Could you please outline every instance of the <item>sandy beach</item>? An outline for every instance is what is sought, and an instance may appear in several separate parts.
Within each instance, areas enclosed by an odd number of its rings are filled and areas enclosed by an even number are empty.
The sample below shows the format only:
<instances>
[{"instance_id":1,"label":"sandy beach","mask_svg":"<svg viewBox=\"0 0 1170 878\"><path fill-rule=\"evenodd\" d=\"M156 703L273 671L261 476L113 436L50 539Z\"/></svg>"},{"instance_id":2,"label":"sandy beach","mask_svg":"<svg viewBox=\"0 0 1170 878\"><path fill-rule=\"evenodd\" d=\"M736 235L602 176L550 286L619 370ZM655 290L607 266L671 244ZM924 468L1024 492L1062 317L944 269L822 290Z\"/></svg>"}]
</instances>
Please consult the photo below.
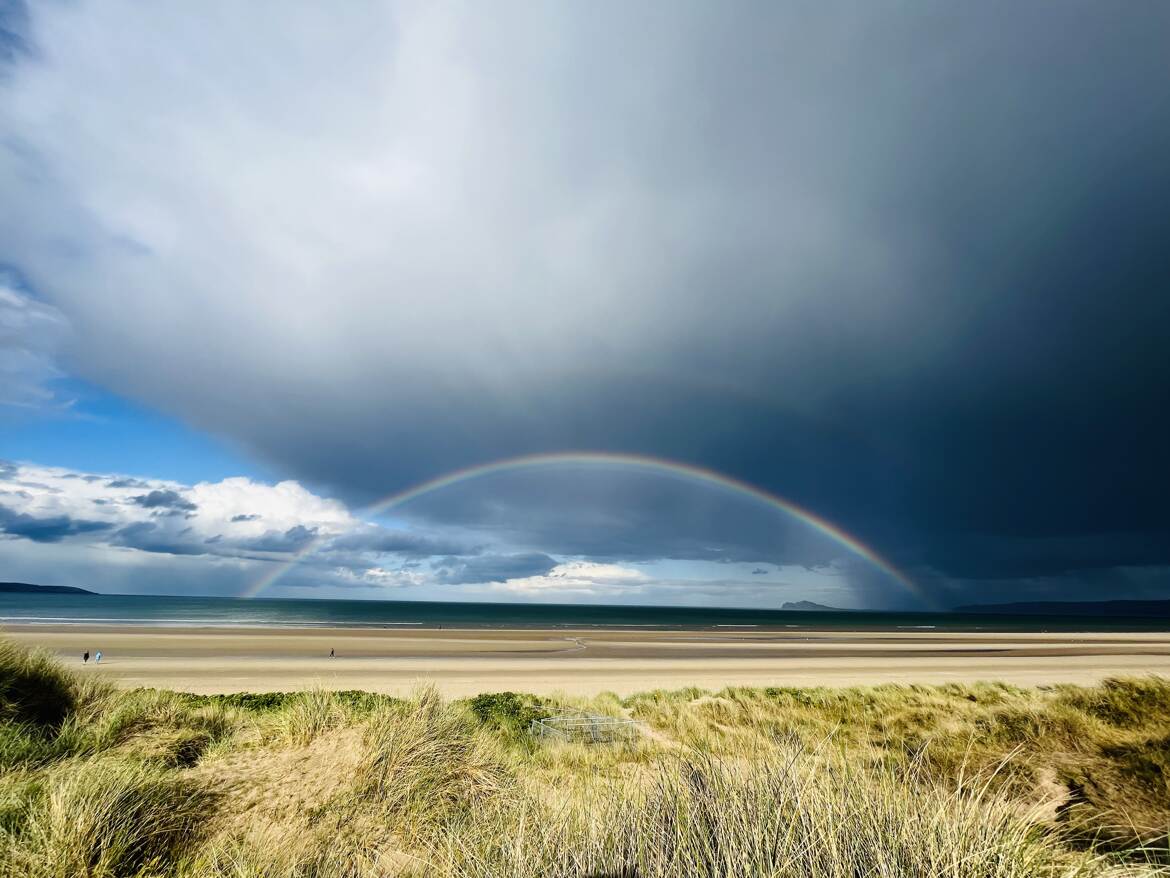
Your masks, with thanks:
<instances>
[{"instance_id":1,"label":"sandy beach","mask_svg":"<svg viewBox=\"0 0 1170 878\"><path fill-rule=\"evenodd\" d=\"M454 630L166 628L71 625L9 625L2 633L22 643L47 647L79 666L82 651L103 651L100 667L91 660L85 671L106 676L125 686L150 686L198 693L286 691L317 686L403 694L425 680L452 696L506 690L584 694L612 691L622 695L657 688L747 686L797 686L997 680L1016 684L1087 683L1118 675L1170 674L1170 633L1015 633L783 631Z\"/></svg>"}]
</instances>

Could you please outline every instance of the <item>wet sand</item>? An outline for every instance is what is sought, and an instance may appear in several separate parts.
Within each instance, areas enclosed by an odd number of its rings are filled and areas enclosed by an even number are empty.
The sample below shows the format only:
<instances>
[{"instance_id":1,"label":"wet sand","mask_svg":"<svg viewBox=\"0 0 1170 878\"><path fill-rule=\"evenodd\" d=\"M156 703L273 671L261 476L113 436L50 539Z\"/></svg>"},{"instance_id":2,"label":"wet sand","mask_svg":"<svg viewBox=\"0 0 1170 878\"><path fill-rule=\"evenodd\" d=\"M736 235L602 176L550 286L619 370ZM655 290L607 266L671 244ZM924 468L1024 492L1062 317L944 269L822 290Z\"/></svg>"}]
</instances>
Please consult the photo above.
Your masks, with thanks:
<instances>
[{"instance_id":1,"label":"wet sand","mask_svg":"<svg viewBox=\"0 0 1170 878\"><path fill-rule=\"evenodd\" d=\"M199 693L286 691L317 686L403 694L422 682L432 682L451 697L503 690L584 694L612 691L622 695L659 688L746 686L792 686L1001 681L1022 685L1090 683L1109 676L1157 674L1170 676L1170 633L972 633L921 631L680 631L523 629L515 630L192 628L79 625L8 625L2 633L25 644L45 646L79 666L83 650L104 652L100 667L91 660L84 672L104 675L125 686L147 686Z\"/></svg>"}]
</instances>

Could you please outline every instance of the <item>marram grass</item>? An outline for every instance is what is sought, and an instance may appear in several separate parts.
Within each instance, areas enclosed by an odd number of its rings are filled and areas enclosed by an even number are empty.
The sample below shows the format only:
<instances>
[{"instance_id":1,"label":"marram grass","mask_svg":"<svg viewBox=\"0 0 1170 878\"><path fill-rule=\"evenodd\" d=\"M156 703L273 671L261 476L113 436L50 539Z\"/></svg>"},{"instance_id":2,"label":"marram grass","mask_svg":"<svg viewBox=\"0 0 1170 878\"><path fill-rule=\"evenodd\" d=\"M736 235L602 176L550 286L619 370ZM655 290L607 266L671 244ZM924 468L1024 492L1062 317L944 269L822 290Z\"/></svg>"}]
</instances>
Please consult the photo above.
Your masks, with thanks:
<instances>
[{"instance_id":1,"label":"marram grass","mask_svg":"<svg viewBox=\"0 0 1170 878\"><path fill-rule=\"evenodd\" d=\"M535 878L1104 878L1170 876L1165 849L1170 816L1170 682L1154 678L1109 681L1098 686L1024 689L993 684L655 692L624 698L552 699L502 692L450 704L429 688L407 700L329 691L243 696L195 696L97 685L46 655L0 642L0 878L357 878L361 876ZM527 724L557 705L640 719L648 734L630 745L542 744L526 735Z\"/></svg>"}]
</instances>

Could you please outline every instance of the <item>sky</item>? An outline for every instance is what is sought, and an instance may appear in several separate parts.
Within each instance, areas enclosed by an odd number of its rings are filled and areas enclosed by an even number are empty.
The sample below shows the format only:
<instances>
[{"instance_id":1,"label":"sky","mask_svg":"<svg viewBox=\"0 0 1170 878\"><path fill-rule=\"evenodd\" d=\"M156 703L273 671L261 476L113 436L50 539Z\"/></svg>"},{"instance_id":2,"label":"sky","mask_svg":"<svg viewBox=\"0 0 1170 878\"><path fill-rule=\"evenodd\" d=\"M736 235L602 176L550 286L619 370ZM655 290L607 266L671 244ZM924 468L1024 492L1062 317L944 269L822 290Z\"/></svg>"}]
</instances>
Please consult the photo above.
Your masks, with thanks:
<instances>
[{"instance_id":1,"label":"sky","mask_svg":"<svg viewBox=\"0 0 1170 878\"><path fill-rule=\"evenodd\" d=\"M0 2L0 578L137 593L762 606L802 599L851 608L930 609L993 601L1170 597L1170 14L1165 2L694 3L243 3Z\"/></svg>"}]
</instances>

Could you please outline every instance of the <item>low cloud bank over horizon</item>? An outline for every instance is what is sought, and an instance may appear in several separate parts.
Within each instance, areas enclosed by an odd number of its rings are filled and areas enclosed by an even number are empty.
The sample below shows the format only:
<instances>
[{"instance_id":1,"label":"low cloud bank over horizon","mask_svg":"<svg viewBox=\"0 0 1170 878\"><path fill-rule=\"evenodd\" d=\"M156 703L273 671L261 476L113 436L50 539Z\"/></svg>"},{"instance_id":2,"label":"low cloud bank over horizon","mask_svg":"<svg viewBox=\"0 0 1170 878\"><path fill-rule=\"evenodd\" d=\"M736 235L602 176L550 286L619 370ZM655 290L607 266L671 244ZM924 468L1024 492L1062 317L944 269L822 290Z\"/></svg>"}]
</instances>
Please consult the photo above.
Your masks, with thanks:
<instances>
[{"instance_id":1,"label":"low cloud bank over horizon","mask_svg":"<svg viewBox=\"0 0 1170 878\"><path fill-rule=\"evenodd\" d=\"M914 604L853 555L744 501L633 473L523 472L419 498L399 529L354 521L352 509L449 471L519 455L570 450L633 452L711 468L793 500L877 548L943 606L986 600L1170 595L1170 356L1170 114L1170 6L1012 3L886 8L861 3L702 5L349 4L339 7L79 3L0 6L0 406L66 408L55 379L71 374L228 442L287 482L106 486L66 492L80 504L0 496L3 561L66 565L86 545L123 558L119 582L146 581L169 559L179 589L215 566L224 591L238 591L264 565L328 536L332 587L391 585L448 595L483 586L518 594L583 593L656 600L742 601L795 597L873 606ZM671 561L705 571L688 586Z\"/></svg>"},{"instance_id":2,"label":"low cloud bank over horizon","mask_svg":"<svg viewBox=\"0 0 1170 878\"><path fill-rule=\"evenodd\" d=\"M253 595L255 585L279 573L268 596L323 592L330 596L461 597L486 600L519 599L703 603L717 597L732 605L773 605L791 596L792 588L833 593L854 605L849 552L798 521L785 522L789 535L752 550L744 544L723 544L711 529L690 533L695 548L671 553L710 563L704 574L687 578L663 573L650 562L667 560L649 541L633 542L617 561L583 558L569 544L547 541L562 557L526 548L515 539L526 530L434 524L399 513L394 527L353 515L341 502L318 497L292 480L269 485L242 477L194 485L0 461L0 548L8 550L6 560L34 572L34 580L59 567L64 556L85 560L69 571L69 584L146 593L191 593L191 582L204 594ZM748 581L763 572L735 563L737 554L775 555L777 545L805 546L807 560L795 569L804 577L802 583ZM171 583L167 564L182 560L184 576ZM774 537L784 537L784 527L771 522ZM591 473L588 483L597 484L599 473Z\"/></svg>"},{"instance_id":3,"label":"low cloud bank over horizon","mask_svg":"<svg viewBox=\"0 0 1170 878\"><path fill-rule=\"evenodd\" d=\"M776 607L788 600L815 598L833 605L861 609L943 609L965 601L1094 596L1078 579L1035 577L1029 582L955 578L922 566L910 572L912 590L806 522L765 507L743 508L754 500L680 482L662 474L631 474L615 469L541 476L543 486L557 495L519 520L509 511L497 522L473 509L486 498L508 497L508 485L528 497L522 474L508 473L490 491L455 489L472 509L463 521L422 509L394 509L393 519L360 517L340 502L315 495L293 480L270 484L243 477L193 484L0 461L0 550L9 578L134 593L468 600L531 600ZM1138 565L1117 575L1110 565L1099 565L1103 573L1093 583L1109 587L1111 595L1157 595L1162 570ZM552 519L535 525L543 513L566 508L595 515L593 527L580 534ZM1080 546L1080 557L1092 566L1095 546ZM681 514L664 525L661 503ZM655 501L640 508L634 501L652 496Z\"/></svg>"},{"instance_id":4,"label":"low cloud bank over horizon","mask_svg":"<svg viewBox=\"0 0 1170 878\"><path fill-rule=\"evenodd\" d=\"M291 480L268 486L243 477L193 485L79 472L5 461L0 468L0 544L22 541L36 546L68 544L85 549L114 568L118 552L203 558L208 593L249 591L237 583L261 580L300 556L298 565L289 569L282 588L371 589L436 586L489 586L483 594L550 595L563 598L620 596L652 581L645 573L619 565L577 560L559 561L543 553L498 554L465 538L424 534L416 529L392 529L354 517L340 502L319 498ZM135 591L137 583L131 579L121 584ZM225 567L234 575L222 576Z\"/></svg>"}]
</instances>

